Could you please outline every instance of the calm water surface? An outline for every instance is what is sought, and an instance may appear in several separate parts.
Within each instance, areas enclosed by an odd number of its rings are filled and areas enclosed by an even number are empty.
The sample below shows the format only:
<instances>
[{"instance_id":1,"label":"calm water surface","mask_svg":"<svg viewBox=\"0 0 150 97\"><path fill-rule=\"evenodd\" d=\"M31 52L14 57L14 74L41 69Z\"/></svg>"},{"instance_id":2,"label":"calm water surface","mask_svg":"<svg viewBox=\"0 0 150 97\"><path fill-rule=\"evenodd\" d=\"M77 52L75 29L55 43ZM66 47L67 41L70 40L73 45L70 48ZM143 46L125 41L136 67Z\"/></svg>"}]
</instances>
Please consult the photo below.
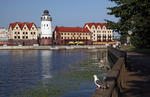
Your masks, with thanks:
<instances>
[{"instance_id":1,"label":"calm water surface","mask_svg":"<svg viewBox=\"0 0 150 97\"><path fill-rule=\"evenodd\" d=\"M0 97L12 97L10 96L16 97L13 95L19 95L24 92L28 91L36 90L37 87L42 87L43 89L43 85L45 85L43 90L50 89L47 91L52 91L53 93L45 94L48 95L53 95L50 97L90 97L94 91L95 90L95 86L93 82L93 78L92 74L94 74L93 70L96 70L96 72L100 69L96 68L98 67L98 63L101 58L105 61L105 64L109 64L107 57L107 51L105 50L89 50L81 49L79 50L56 50L52 51L48 50L1 50L0 53ZM28 92L24 95L30 95L30 97L37 97Z\"/></svg>"}]
</instances>

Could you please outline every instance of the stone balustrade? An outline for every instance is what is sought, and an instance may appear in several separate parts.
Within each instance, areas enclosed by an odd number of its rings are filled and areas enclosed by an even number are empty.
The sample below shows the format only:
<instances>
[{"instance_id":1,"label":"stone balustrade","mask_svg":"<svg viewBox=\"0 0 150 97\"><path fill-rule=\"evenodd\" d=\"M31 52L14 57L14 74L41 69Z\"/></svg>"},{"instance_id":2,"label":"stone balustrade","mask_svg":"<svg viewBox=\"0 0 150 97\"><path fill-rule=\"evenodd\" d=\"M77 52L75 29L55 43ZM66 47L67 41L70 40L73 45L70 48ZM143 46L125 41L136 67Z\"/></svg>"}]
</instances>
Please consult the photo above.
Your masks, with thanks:
<instances>
[{"instance_id":1,"label":"stone balustrade","mask_svg":"<svg viewBox=\"0 0 150 97\"><path fill-rule=\"evenodd\" d=\"M96 90L92 96L93 97L120 97L120 92L121 92L124 87L125 89L126 84L125 71L126 71L125 67L126 59L126 52L121 51L118 49L113 48L109 47L108 48L108 54L111 59L112 60L114 64L111 70L108 74L106 81L107 81L110 87L107 89L102 89Z\"/></svg>"}]
</instances>

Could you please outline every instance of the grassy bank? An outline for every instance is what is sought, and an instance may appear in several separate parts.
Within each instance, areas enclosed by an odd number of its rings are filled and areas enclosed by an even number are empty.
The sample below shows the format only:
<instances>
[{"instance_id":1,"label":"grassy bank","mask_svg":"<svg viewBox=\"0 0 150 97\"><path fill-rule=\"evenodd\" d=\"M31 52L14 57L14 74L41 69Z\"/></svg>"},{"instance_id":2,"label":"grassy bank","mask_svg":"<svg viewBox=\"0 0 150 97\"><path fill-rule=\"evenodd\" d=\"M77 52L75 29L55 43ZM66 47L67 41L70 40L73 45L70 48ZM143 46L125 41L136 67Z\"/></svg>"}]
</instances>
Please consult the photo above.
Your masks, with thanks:
<instances>
[{"instance_id":1,"label":"grassy bank","mask_svg":"<svg viewBox=\"0 0 150 97\"><path fill-rule=\"evenodd\" d=\"M141 48L137 48L134 46L122 46L121 49L122 50L130 52L134 52L146 54L150 54L150 49Z\"/></svg>"}]
</instances>

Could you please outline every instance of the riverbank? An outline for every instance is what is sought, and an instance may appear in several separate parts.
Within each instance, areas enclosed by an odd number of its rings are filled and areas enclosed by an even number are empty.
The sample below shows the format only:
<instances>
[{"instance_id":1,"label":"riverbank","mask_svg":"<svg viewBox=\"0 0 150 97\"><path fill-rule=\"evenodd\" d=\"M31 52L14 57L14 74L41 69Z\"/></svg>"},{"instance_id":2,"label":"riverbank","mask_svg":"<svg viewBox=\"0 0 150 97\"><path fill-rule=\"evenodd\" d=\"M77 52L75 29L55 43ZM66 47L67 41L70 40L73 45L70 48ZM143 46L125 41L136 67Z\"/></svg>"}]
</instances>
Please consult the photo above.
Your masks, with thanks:
<instances>
[{"instance_id":1,"label":"riverbank","mask_svg":"<svg viewBox=\"0 0 150 97\"><path fill-rule=\"evenodd\" d=\"M93 49L100 48L105 49L108 47L104 45L85 45L83 46L0 46L0 50L51 50L66 49L85 49L83 48L88 49Z\"/></svg>"}]
</instances>

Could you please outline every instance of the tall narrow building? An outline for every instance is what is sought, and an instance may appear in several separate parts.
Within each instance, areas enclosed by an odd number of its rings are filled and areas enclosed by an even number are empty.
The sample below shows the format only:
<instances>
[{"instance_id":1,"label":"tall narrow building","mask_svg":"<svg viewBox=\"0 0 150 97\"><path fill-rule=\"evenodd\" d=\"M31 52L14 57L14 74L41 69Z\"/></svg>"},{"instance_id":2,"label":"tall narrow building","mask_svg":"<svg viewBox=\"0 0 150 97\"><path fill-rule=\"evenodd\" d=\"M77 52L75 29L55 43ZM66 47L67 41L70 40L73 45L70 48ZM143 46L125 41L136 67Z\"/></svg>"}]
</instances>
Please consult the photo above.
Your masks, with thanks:
<instances>
[{"instance_id":1,"label":"tall narrow building","mask_svg":"<svg viewBox=\"0 0 150 97\"><path fill-rule=\"evenodd\" d=\"M50 15L48 10L44 10L44 12L41 18L41 32L40 41L40 45L51 45L52 43L52 17Z\"/></svg>"}]
</instances>

